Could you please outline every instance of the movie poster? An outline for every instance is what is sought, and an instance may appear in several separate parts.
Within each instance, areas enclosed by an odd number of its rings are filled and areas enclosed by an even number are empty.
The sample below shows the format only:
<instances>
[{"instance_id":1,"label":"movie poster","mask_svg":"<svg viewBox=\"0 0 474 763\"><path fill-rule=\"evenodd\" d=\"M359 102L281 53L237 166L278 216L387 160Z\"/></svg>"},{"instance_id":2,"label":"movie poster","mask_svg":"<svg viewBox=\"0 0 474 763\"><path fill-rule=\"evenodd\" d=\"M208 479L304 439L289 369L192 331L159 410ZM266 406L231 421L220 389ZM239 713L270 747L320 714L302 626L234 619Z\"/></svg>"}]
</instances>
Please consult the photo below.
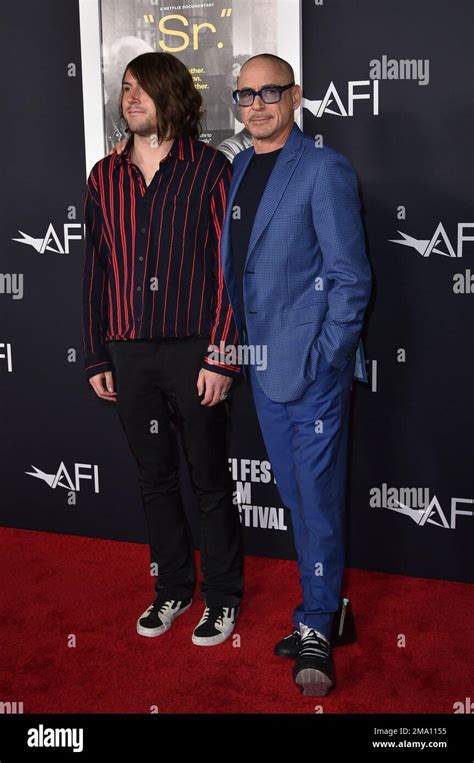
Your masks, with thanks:
<instances>
[{"instance_id":1,"label":"movie poster","mask_svg":"<svg viewBox=\"0 0 474 763\"><path fill-rule=\"evenodd\" d=\"M242 129L238 108L233 105L232 94L241 65L251 56L263 52L275 53L289 61L295 70L296 81L301 84L300 0L221 0L217 2L168 3L161 0L81 0L81 33L87 162L88 168L125 135L126 124L119 117L119 104L121 81L127 63L142 52L165 51L178 56L187 66L203 98L205 111L201 139L215 146Z\"/></svg>"}]
</instances>

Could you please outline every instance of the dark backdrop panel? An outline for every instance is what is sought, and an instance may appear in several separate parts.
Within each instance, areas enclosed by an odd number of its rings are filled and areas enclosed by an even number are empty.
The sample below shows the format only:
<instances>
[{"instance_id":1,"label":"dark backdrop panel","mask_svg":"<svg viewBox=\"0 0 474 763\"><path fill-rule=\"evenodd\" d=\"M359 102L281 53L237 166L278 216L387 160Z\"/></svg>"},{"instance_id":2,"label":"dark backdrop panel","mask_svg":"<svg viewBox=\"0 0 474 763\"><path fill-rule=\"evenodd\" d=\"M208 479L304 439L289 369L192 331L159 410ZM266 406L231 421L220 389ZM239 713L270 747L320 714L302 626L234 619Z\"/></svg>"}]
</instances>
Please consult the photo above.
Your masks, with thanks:
<instances>
[{"instance_id":1,"label":"dark backdrop panel","mask_svg":"<svg viewBox=\"0 0 474 763\"><path fill-rule=\"evenodd\" d=\"M307 2L303 29L304 95L309 102L323 100L332 81L348 113L348 82L367 81L353 91L373 95L373 73L376 60L421 60L418 79L379 79L378 114L374 114L374 99L354 101L353 117L304 110L304 130L349 155L359 175L370 258L374 274L374 297L369 314L366 341L372 385L356 384L353 422L350 508L350 561L352 565L424 576L472 580L472 538L474 526L473 433L472 337L474 294L453 292L454 274L474 272L474 241L466 241L458 251L458 223L474 221L472 198L473 70L470 42L474 21L473 5L469 2L444 3L427 0L389 2L333 0L319 7ZM434 252L423 256L440 222L457 256L450 257ZM389 241L405 240L405 233L418 248ZM450 253L449 246L441 239L436 249ZM333 100L327 108L340 113L340 106ZM473 226L464 235L473 237Z\"/></svg>"},{"instance_id":2,"label":"dark backdrop panel","mask_svg":"<svg viewBox=\"0 0 474 763\"><path fill-rule=\"evenodd\" d=\"M135 471L113 409L95 398L83 378L81 326L82 232L85 169L78 3L51 0L43 3L29 2L22 4L22 13L14 3L2 4L2 68L8 80L4 102L5 147L2 192L2 273L23 274L23 298L15 300L8 294L0 294L2 317L0 342L10 345L11 368L0 358L2 415L1 462L2 497L1 520L4 525L115 538L144 539L145 523L137 493ZM23 233L41 244L51 224L59 240L49 242L53 251L38 252L33 245L12 241ZM56 486L48 484L58 472L61 462L71 478L73 491L67 477ZM78 225L67 230L81 239L72 239L65 254L64 225ZM77 482L75 472L77 464L85 478ZM98 473L98 493L94 488L94 466ZM76 68L76 76L69 76L72 63ZM25 474L42 472L40 479Z\"/></svg>"}]
</instances>

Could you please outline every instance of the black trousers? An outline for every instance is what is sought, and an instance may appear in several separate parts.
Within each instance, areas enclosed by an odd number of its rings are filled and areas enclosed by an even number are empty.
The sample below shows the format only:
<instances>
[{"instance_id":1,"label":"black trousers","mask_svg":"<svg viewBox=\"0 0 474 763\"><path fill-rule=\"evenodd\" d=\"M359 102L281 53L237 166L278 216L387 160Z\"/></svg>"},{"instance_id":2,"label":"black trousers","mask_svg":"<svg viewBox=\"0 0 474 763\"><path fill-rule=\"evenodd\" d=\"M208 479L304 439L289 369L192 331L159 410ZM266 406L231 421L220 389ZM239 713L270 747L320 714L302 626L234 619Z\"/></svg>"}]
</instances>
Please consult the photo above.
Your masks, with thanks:
<instances>
[{"instance_id":1,"label":"black trousers","mask_svg":"<svg viewBox=\"0 0 474 763\"><path fill-rule=\"evenodd\" d=\"M243 581L243 562L242 539L238 508L232 501L232 483L227 457L227 417L226 402L212 407L202 406L196 386L201 362L210 340L200 337L173 339L114 341L106 344L113 364L119 416L138 467L140 489L148 526L151 562L159 567L155 584L156 602L168 599L183 600L193 596L196 577L193 546L190 529L184 513L179 486L179 470L177 436L179 430L192 484L200 510L201 593L208 606L235 606L240 603Z\"/></svg>"}]
</instances>

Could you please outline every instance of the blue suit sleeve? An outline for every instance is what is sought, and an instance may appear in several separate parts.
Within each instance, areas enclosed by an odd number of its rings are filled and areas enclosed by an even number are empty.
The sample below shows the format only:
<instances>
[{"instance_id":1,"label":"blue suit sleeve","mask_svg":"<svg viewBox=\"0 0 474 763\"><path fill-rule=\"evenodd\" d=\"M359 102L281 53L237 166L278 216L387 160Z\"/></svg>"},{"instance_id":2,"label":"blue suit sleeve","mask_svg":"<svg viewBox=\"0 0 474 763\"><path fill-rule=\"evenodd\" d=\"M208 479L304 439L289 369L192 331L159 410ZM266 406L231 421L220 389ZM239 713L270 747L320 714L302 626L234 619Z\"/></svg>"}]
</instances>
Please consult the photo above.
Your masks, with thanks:
<instances>
[{"instance_id":1,"label":"blue suit sleeve","mask_svg":"<svg viewBox=\"0 0 474 763\"><path fill-rule=\"evenodd\" d=\"M319 335L315 343L318 350L331 365L343 370L358 346L365 311L370 297L372 278L366 253L364 233L360 213L361 208L355 171L347 158L336 151L332 151L323 158L315 179L312 195L312 210L313 222L322 252L328 301L328 310Z\"/></svg>"}]
</instances>

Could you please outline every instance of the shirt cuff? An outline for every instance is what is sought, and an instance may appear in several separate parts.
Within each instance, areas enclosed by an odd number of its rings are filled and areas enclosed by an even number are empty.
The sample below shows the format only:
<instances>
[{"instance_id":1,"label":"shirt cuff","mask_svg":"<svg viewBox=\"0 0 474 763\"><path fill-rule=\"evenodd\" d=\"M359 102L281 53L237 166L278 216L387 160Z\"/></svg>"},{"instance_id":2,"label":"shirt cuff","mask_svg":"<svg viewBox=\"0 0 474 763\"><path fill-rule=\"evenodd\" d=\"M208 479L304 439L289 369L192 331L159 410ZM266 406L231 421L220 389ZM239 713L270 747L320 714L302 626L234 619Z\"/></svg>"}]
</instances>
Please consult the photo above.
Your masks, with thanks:
<instances>
[{"instance_id":1,"label":"shirt cuff","mask_svg":"<svg viewBox=\"0 0 474 763\"><path fill-rule=\"evenodd\" d=\"M201 368L205 370L209 371L228 377L233 378L237 377L241 372L241 368L238 366L231 365L227 363L222 363L205 356L201 364Z\"/></svg>"},{"instance_id":2,"label":"shirt cuff","mask_svg":"<svg viewBox=\"0 0 474 763\"><path fill-rule=\"evenodd\" d=\"M113 371L113 363L109 360L104 361L98 360L92 360L86 364L85 369L86 378L89 379L93 376L107 371Z\"/></svg>"}]
</instances>

